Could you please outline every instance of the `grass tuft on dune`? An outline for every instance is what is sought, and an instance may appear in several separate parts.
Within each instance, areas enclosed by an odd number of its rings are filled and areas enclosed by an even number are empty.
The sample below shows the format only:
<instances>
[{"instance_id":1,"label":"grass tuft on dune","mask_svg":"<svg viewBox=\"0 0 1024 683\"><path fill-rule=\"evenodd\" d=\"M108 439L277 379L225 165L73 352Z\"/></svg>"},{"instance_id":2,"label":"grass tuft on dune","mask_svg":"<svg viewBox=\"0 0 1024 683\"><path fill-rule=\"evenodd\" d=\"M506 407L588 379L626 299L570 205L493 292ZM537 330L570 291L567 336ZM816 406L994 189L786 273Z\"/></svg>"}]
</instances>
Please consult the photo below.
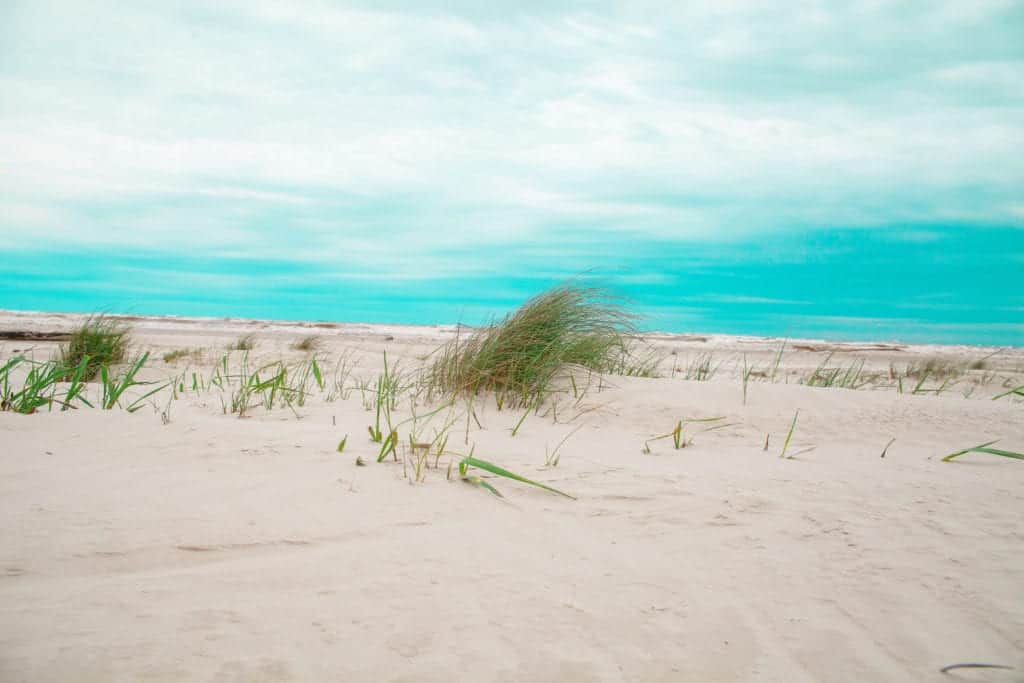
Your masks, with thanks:
<instances>
[{"instance_id":1,"label":"grass tuft on dune","mask_svg":"<svg viewBox=\"0 0 1024 683\"><path fill-rule=\"evenodd\" d=\"M628 343L634 334L636 316L624 309L623 302L601 288L584 286L575 281L568 281L535 296L505 318L478 329L467 339L457 339L440 349L440 355L429 370L430 387L445 394L474 393L489 391L508 396L513 403L531 405L543 399L553 380L566 370L575 366L601 372L609 372L621 367L623 357L628 355Z\"/></svg>"},{"instance_id":2,"label":"grass tuft on dune","mask_svg":"<svg viewBox=\"0 0 1024 683\"><path fill-rule=\"evenodd\" d=\"M70 379L75 369L87 358L81 378L85 381L94 379L102 366L109 366L122 362L127 356L130 328L124 324L100 314L90 316L76 329L71 334L69 341L60 347L59 362L67 371L67 378Z\"/></svg>"}]
</instances>

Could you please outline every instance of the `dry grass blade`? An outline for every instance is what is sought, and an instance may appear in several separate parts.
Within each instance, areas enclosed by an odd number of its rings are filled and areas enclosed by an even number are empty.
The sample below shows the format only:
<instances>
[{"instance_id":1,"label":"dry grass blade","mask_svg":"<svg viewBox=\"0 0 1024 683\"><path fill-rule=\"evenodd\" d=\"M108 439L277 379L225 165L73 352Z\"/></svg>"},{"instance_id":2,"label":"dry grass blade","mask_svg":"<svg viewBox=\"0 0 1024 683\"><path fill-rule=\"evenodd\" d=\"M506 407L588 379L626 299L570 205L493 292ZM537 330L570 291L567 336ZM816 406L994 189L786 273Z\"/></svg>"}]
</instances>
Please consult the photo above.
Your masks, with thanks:
<instances>
[{"instance_id":1,"label":"dry grass blade","mask_svg":"<svg viewBox=\"0 0 1024 683\"><path fill-rule=\"evenodd\" d=\"M779 349L775 358L770 377L770 382L775 383L777 373L780 366L783 354L788 340L784 339L780 345Z\"/></svg>"},{"instance_id":2,"label":"dry grass blade","mask_svg":"<svg viewBox=\"0 0 1024 683\"><path fill-rule=\"evenodd\" d=\"M165 363L173 363L184 358L191 358L196 360L200 360L202 356L202 349L198 348L180 348L164 353L161 357Z\"/></svg>"},{"instance_id":3,"label":"dry grass blade","mask_svg":"<svg viewBox=\"0 0 1024 683\"><path fill-rule=\"evenodd\" d=\"M991 664L983 663L958 663L943 667L939 671L944 674L957 669L971 668L976 669L992 669L1013 670L1015 667L1004 665Z\"/></svg>"},{"instance_id":4,"label":"dry grass blade","mask_svg":"<svg viewBox=\"0 0 1024 683\"><path fill-rule=\"evenodd\" d=\"M545 462L546 466L553 467L557 467L560 461L560 457L559 450L571 436L581 429L585 425L581 424L578 425L559 441L554 450L549 453L546 452Z\"/></svg>"}]
</instances>

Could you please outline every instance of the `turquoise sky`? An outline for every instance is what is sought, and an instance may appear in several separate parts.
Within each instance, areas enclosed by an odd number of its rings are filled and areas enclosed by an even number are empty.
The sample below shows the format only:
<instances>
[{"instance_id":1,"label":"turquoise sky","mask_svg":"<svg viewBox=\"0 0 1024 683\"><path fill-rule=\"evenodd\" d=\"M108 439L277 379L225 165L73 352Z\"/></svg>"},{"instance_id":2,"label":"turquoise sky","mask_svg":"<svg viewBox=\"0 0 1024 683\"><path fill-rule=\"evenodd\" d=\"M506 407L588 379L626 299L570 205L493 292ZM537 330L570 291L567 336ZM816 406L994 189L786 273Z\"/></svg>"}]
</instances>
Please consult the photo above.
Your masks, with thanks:
<instances>
[{"instance_id":1,"label":"turquoise sky","mask_svg":"<svg viewBox=\"0 0 1024 683\"><path fill-rule=\"evenodd\" d=\"M1024 345L1024 2L790 3L791 13L764 10L764 3L677 3L681 8L635 3L367 3L225 2L51 3L35 1L0 5L0 308L217 315L389 322L478 322L567 275L590 272L631 297L658 330Z\"/></svg>"}]
</instances>

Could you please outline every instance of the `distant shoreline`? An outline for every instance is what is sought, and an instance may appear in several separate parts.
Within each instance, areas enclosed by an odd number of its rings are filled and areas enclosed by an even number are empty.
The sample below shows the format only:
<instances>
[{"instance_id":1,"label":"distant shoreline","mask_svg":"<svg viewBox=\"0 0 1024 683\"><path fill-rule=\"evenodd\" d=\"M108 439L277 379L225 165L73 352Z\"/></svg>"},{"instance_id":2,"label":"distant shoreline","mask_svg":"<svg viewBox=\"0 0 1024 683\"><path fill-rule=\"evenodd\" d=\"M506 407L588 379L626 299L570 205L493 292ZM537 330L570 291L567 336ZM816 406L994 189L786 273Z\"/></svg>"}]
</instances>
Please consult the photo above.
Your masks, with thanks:
<instances>
[{"instance_id":1,"label":"distant shoreline","mask_svg":"<svg viewBox=\"0 0 1024 683\"><path fill-rule=\"evenodd\" d=\"M130 323L147 331L184 331L201 326L205 331L231 333L259 328L262 333L281 334L316 331L342 334L368 334L373 336L420 337L425 335L443 337L454 335L458 329L471 330L473 326L457 323L427 324L289 320L261 318L128 314L122 313L105 313L108 317ZM812 337L784 337L773 335L733 334L697 331L682 333L652 330L640 332L640 336L649 341L689 342L704 343L711 347L785 342L789 348L808 351L865 352L879 351L884 352L931 349L939 353L943 350L973 349L981 352L1024 348L1024 345L1004 344L965 344L906 342L897 340L847 340ZM89 314L69 311L47 311L0 309L0 342L32 334L55 337L68 331Z\"/></svg>"}]
</instances>

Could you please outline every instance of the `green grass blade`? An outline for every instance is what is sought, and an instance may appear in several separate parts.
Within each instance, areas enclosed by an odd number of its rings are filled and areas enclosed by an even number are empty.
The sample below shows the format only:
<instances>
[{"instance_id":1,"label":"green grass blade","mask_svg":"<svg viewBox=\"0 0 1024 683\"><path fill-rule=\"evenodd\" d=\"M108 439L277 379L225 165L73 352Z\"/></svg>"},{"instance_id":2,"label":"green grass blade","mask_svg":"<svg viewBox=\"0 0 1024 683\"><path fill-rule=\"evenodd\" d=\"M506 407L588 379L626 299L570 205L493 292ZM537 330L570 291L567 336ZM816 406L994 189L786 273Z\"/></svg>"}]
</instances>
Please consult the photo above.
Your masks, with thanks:
<instances>
[{"instance_id":1,"label":"green grass blade","mask_svg":"<svg viewBox=\"0 0 1024 683\"><path fill-rule=\"evenodd\" d=\"M1024 395L1024 385L1015 388L992 397L992 400L997 400L1009 395L1013 394L1020 395Z\"/></svg>"},{"instance_id":2,"label":"green grass blade","mask_svg":"<svg viewBox=\"0 0 1024 683\"><path fill-rule=\"evenodd\" d=\"M795 414L789 430L785 439L782 450L779 457L784 457L786 452L788 448L792 437L795 430L795 427L799 413L798 409Z\"/></svg>"},{"instance_id":3,"label":"green grass blade","mask_svg":"<svg viewBox=\"0 0 1024 683\"><path fill-rule=\"evenodd\" d=\"M315 357L311 360L311 367L313 375L317 384L321 391L323 390L325 385L319 365Z\"/></svg>"},{"instance_id":4,"label":"green grass blade","mask_svg":"<svg viewBox=\"0 0 1024 683\"><path fill-rule=\"evenodd\" d=\"M527 406L522 416L517 423L513 428L511 432L511 436L515 437L518 431L530 413L534 408L534 402L530 402Z\"/></svg>"},{"instance_id":5,"label":"green grass blade","mask_svg":"<svg viewBox=\"0 0 1024 683\"><path fill-rule=\"evenodd\" d=\"M459 464L459 471L462 476L466 476L467 467L474 467L484 470L493 474L507 478L540 488L565 497L575 500L575 497L562 491L546 485L526 478L511 472L492 463L470 456L465 456Z\"/></svg>"},{"instance_id":6,"label":"green grass blade","mask_svg":"<svg viewBox=\"0 0 1024 683\"><path fill-rule=\"evenodd\" d=\"M788 339L784 339L777 353L770 377L770 382L774 383L776 379L777 372L779 368L781 361L782 356Z\"/></svg>"},{"instance_id":7,"label":"green grass blade","mask_svg":"<svg viewBox=\"0 0 1024 683\"><path fill-rule=\"evenodd\" d=\"M504 496L493 486L478 476L464 476L462 480L480 487L488 491L499 498L504 498Z\"/></svg>"},{"instance_id":8,"label":"green grass blade","mask_svg":"<svg viewBox=\"0 0 1024 683\"><path fill-rule=\"evenodd\" d=\"M394 425L395 430L396 429L403 426L408 423L416 421L427 420L440 412L453 406L455 401L450 401L437 408L424 414L408 418Z\"/></svg>"},{"instance_id":9,"label":"green grass blade","mask_svg":"<svg viewBox=\"0 0 1024 683\"><path fill-rule=\"evenodd\" d=\"M926 369L921 376L918 382L912 392L914 394L923 393L922 388L930 373L930 371Z\"/></svg>"},{"instance_id":10,"label":"green grass blade","mask_svg":"<svg viewBox=\"0 0 1024 683\"><path fill-rule=\"evenodd\" d=\"M1004 450L986 447L977 447L972 451L983 453L1018 459L1024 459L1024 454L1007 451Z\"/></svg>"},{"instance_id":11,"label":"green grass blade","mask_svg":"<svg viewBox=\"0 0 1024 683\"><path fill-rule=\"evenodd\" d=\"M727 423L711 426L704 429L699 433L703 433L717 430L734 426L740 424L738 421L733 423Z\"/></svg>"},{"instance_id":12,"label":"green grass blade","mask_svg":"<svg viewBox=\"0 0 1024 683\"><path fill-rule=\"evenodd\" d=\"M980 448L985 448L990 446L993 444L998 442L998 439L987 442L980 445L964 449L946 456L941 460L944 462L949 462L955 458Z\"/></svg>"},{"instance_id":13,"label":"green grass blade","mask_svg":"<svg viewBox=\"0 0 1024 683\"><path fill-rule=\"evenodd\" d=\"M65 405L63 409L67 409L75 398L80 398L87 406L89 401L85 401L80 395L84 388L84 383L82 380L86 372L87 367L91 359L90 355L84 355L72 373L69 386L65 394L64 403Z\"/></svg>"},{"instance_id":14,"label":"green grass blade","mask_svg":"<svg viewBox=\"0 0 1024 683\"><path fill-rule=\"evenodd\" d=\"M102 409L108 409L108 398L113 388L109 376L109 371L106 365L100 366L100 376L103 389L103 394L101 404Z\"/></svg>"},{"instance_id":15,"label":"green grass blade","mask_svg":"<svg viewBox=\"0 0 1024 683\"><path fill-rule=\"evenodd\" d=\"M377 463L381 462L386 458L388 454L395 454L395 452L398 440L398 436L396 431L392 431L383 442L377 458Z\"/></svg>"},{"instance_id":16,"label":"green grass blade","mask_svg":"<svg viewBox=\"0 0 1024 683\"><path fill-rule=\"evenodd\" d=\"M167 388L172 383L167 383L155 388L133 401L126 409L129 413L133 413L142 407L143 401L153 395Z\"/></svg>"}]
</instances>

